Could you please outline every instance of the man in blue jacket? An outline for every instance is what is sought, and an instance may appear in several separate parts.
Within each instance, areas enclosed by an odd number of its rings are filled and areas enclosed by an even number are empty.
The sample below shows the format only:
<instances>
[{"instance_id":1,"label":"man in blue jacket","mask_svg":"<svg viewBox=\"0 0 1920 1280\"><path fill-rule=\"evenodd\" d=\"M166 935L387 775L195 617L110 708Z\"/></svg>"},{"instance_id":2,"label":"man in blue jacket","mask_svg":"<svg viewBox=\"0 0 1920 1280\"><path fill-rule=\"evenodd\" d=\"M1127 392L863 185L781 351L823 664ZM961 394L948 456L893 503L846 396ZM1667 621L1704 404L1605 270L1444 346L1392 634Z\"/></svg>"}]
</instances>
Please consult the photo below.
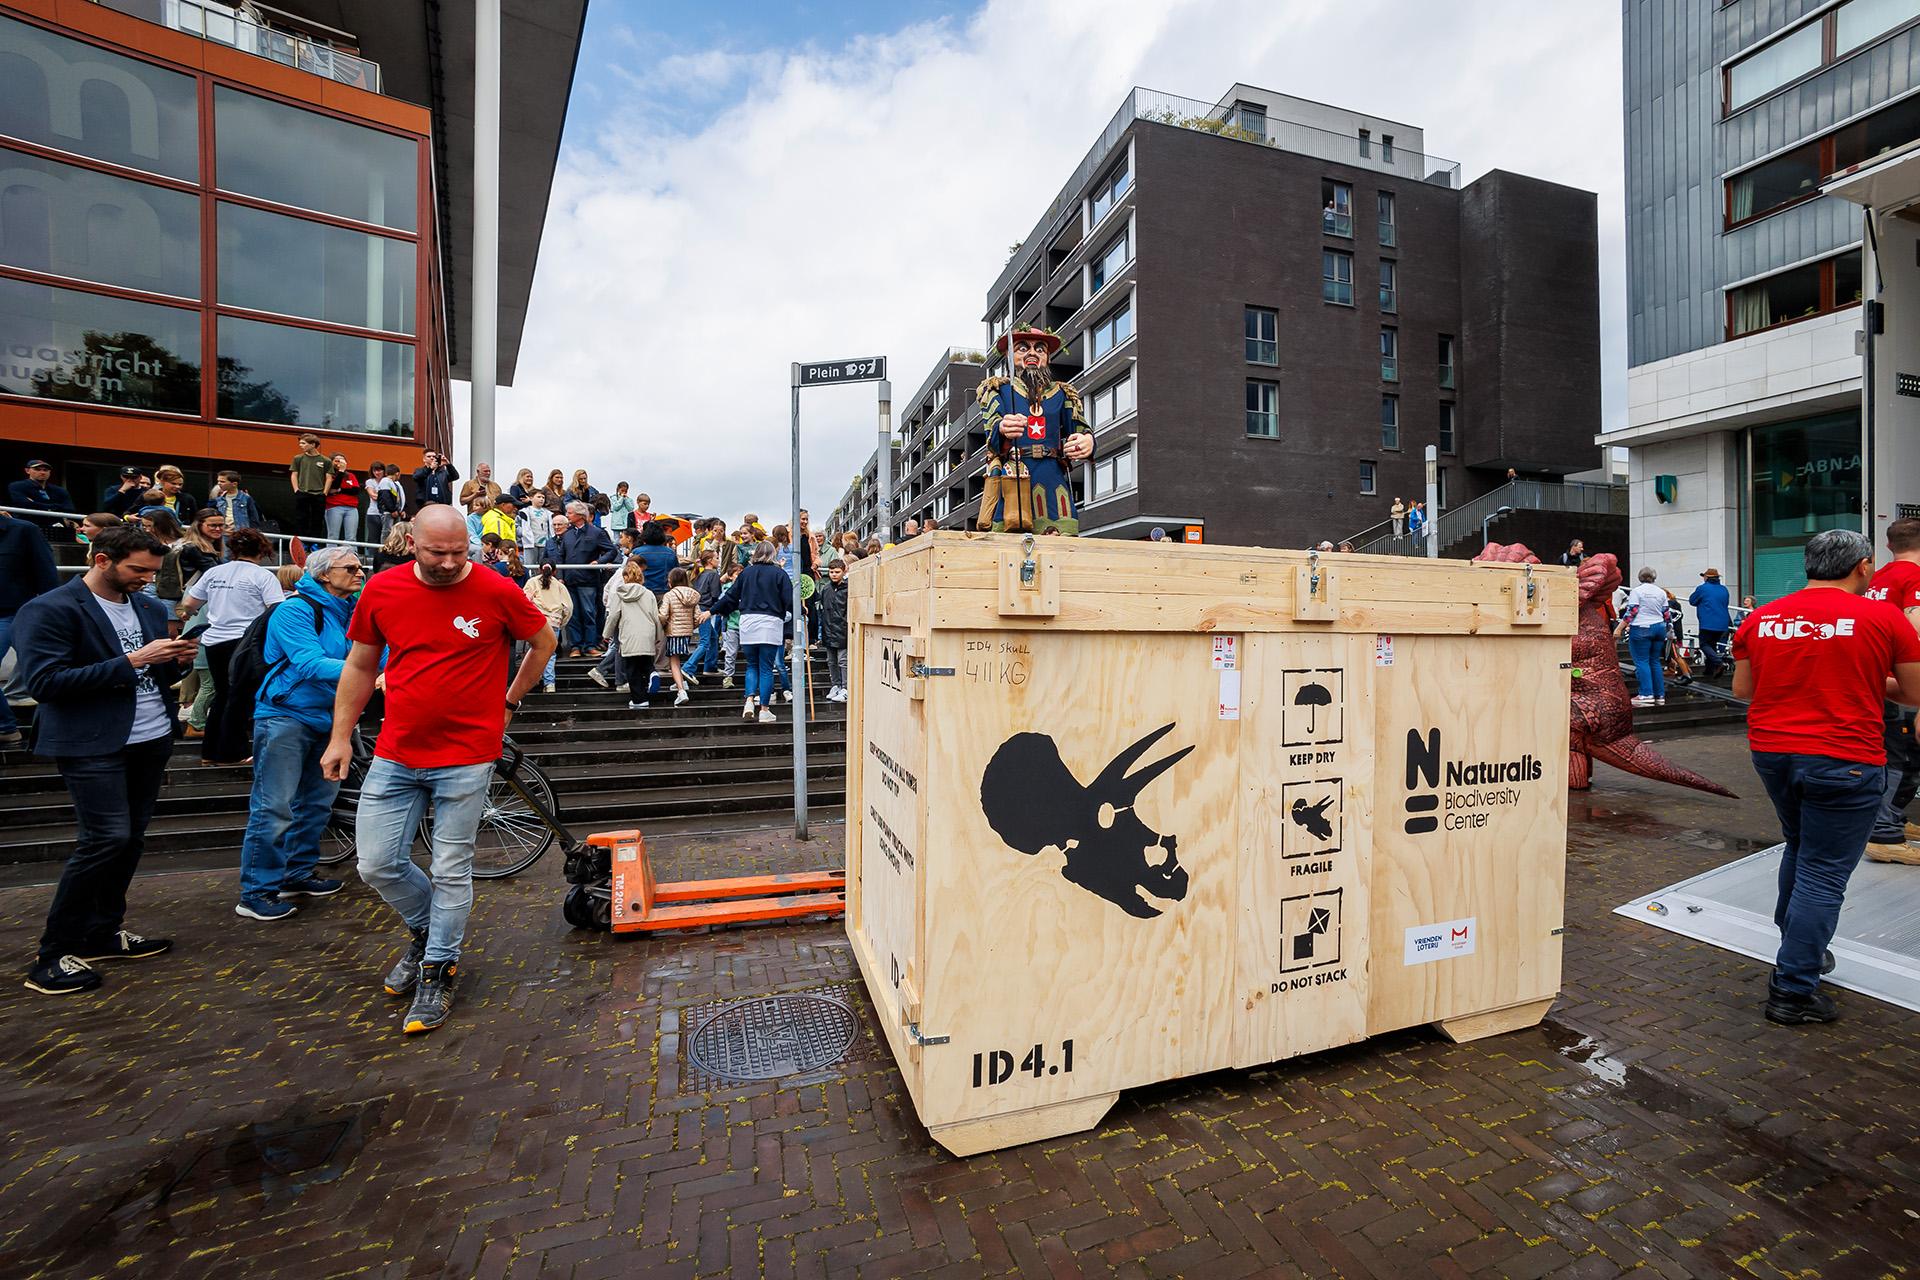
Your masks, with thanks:
<instances>
[{"instance_id":1,"label":"man in blue jacket","mask_svg":"<svg viewBox=\"0 0 1920 1280\"><path fill-rule=\"evenodd\" d=\"M1718 569L1710 568L1701 574L1703 581L1690 595L1688 604L1696 610L1696 623L1700 646L1706 662L1706 675L1710 680L1727 664L1722 661L1719 650L1731 627L1729 610L1730 593L1722 583Z\"/></svg>"},{"instance_id":2,"label":"man in blue jacket","mask_svg":"<svg viewBox=\"0 0 1920 1280\"><path fill-rule=\"evenodd\" d=\"M543 560L559 565L613 564L619 556L606 532L590 521L591 511L586 503L575 500L565 504L566 525L545 546ZM574 609L568 627L570 656L601 656L599 645L601 622L601 593L607 581L607 572L588 568L563 569L560 575L572 598Z\"/></svg>"},{"instance_id":3,"label":"man in blue jacket","mask_svg":"<svg viewBox=\"0 0 1920 1280\"><path fill-rule=\"evenodd\" d=\"M196 641L170 638L167 609L143 590L156 576L167 548L143 529L123 524L103 530L88 544L92 562L86 574L25 603L15 617L12 638L28 693L37 700L34 753L55 760L74 804L77 838L52 901L38 954L24 985L42 994L61 995L96 989L102 982L93 962L148 958L171 950L171 940L145 937L125 929L126 892L143 851L144 835L165 776L176 718L173 688L191 664Z\"/></svg>"},{"instance_id":4,"label":"man in blue jacket","mask_svg":"<svg viewBox=\"0 0 1920 1280\"><path fill-rule=\"evenodd\" d=\"M339 892L342 882L316 875L318 844L340 784L323 778L319 762L331 735L333 707L344 660L351 648L347 633L355 599L366 578L357 548L331 545L310 554L294 596L274 607L268 619L263 656L268 670L255 699L253 740L253 781L248 822L241 851L239 916L259 921L277 921L296 913L288 897L324 897Z\"/></svg>"}]
</instances>

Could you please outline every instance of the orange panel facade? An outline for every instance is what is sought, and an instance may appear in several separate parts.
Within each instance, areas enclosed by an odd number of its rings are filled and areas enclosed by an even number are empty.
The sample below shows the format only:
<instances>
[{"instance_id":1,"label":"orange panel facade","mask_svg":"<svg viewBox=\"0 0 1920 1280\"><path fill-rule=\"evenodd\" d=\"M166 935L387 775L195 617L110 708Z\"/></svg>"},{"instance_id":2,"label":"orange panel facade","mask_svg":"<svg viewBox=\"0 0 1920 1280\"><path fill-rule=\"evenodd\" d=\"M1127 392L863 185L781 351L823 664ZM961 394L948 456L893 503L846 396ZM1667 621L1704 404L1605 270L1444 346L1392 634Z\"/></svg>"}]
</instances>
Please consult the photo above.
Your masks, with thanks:
<instances>
[{"instance_id":1,"label":"orange panel facade","mask_svg":"<svg viewBox=\"0 0 1920 1280\"><path fill-rule=\"evenodd\" d=\"M299 435L311 429L359 470L375 459L411 472L426 448L449 449L451 420L427 110L83 0L8 0L0 5L0 77L29 85L13 118L0 112L0 195L7 196L9 224L0 259L0 472L12 479L27 456L47 456L79 505L122 465L180 465L197 495L220 466L237 466L255 487L281 487ZM271 510L283 494L256 492Z\"/></svg>"}]
</instances>

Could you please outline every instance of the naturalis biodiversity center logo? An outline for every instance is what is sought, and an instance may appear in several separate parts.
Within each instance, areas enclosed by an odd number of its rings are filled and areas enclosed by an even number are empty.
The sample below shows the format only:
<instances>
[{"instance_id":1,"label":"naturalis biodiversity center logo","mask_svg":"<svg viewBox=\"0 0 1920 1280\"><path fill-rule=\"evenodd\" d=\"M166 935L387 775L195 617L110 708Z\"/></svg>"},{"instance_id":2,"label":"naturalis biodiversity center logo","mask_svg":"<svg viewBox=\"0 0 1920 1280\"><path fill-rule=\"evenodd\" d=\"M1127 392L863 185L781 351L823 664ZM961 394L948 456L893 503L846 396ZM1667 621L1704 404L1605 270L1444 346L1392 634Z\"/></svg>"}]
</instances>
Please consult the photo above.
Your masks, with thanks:
<instances>
[{"instance_id":1,"label":"naturalis biodiversity center logo","mask_svg":"<svg viewBox=\"0 0 1920 1280\"><path fill-rule=\"evenodd\" d=\"M1431 727L1424 732L1410 728L1406 737L1405 832L1415 836L1445 827L1449 831L1485 828L1493 810L1517 807L1522 797L1522 785L1538 782L1544 774L1540 760L1529 752L1508 760L1477 760L1445 757L1440 729Z\"/></svg>"}]
</instances>

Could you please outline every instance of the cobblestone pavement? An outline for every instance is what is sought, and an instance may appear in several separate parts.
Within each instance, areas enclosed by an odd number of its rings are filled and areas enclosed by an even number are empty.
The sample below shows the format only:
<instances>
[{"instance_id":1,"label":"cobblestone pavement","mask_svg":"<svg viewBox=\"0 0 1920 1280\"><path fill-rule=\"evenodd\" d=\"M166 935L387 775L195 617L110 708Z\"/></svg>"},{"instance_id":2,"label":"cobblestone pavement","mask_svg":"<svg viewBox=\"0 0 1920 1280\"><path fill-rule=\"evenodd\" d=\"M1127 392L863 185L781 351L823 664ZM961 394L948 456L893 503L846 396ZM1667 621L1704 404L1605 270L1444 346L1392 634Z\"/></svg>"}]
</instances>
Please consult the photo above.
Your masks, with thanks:
<instances>
[{"instance_id":1,"label":"cobblestone pavement","mask_svg":"<svg viewBox=\"0 0 1920 1280\"><path fill-rule=\"evenodd\" d=\"M811 924L639 941L573 934L559 919L557 858L511 883L482 886L457 1020L436 1036L407 1042L377 982L398 941L387 914L361 885L272 928L233 917L231 876L201 871L143 877L131 924L181 940L173 956L110 970L104 994L56 1002L0 985L0 1275L306 1277L893 1276L1609 1276L1868 1276L1905 1274L1920 1243L1920 1017L1842 992L1843 1023L1789 1032L1762 1021L1763 966L1608 914L1626 898L1749 852L1768 831L1763 808L1628 784L1611 774L1572 806L1565 996L1543 1027L1462 1046L1418 1030L1252 1072L1225 1072L1128 1092L1096 1132L958 1161L934 1148L910 1110L837 926ZM864 1022L847 1062L808 1081L721 1087L691 1074L681 1052L689 1011L718 999L829 987L849 992ZM770 833L678 842L657 851L666 876L833 864L838 832L805 846ZM0 955L29 954L47 890L0 890Z\"/></svg>"}]
</instances>

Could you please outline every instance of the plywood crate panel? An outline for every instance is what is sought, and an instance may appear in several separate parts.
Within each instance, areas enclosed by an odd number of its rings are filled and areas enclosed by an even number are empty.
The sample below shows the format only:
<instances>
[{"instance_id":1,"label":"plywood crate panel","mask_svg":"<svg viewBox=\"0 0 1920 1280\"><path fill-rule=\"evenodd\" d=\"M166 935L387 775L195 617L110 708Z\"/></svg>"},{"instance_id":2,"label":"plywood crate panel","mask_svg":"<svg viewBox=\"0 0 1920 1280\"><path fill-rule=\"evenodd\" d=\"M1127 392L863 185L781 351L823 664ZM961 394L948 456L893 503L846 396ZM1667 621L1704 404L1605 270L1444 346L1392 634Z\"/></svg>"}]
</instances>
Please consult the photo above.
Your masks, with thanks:
<instances>
[{"instance_id":1,"label":"plywood crate panel","mask_svg":"<svg viewBox=\"0 0 1920 1280\"><path fill-rule=\"evenodd\" d=\"M853 671L847 813L848 933L918 1113L936 1140L960 1155L1094 1126L1121 1089L1206 1071L1263 1064L1427 1022L1463 1039L1537 1021L1558 990L1565 853L1569 662L1578 588L1566 569L1150 544L941 533L918 538L853 567L849 611Z\"/></svg>"}]
</instances>

